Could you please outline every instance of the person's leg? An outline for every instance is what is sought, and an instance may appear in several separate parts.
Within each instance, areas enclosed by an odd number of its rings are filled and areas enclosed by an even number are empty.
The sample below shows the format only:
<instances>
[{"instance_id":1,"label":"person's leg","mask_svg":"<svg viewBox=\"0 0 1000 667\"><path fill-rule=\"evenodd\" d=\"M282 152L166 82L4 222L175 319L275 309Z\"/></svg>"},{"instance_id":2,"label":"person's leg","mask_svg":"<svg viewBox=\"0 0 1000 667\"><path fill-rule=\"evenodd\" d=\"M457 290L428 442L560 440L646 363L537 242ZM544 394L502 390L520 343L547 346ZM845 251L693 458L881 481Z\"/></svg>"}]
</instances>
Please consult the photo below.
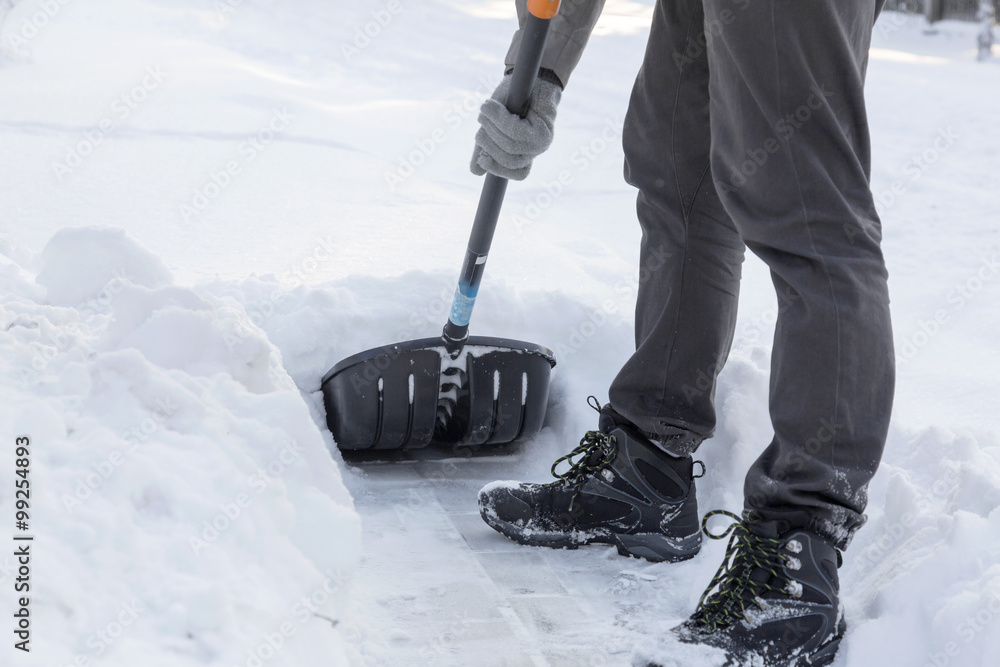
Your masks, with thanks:
<instances>
[{"instance_id":1,"label":"person's leg","mask_svg":"<svg viewBox=\"0 0 1000 667\"><path fill-rule=\"evenodd\" d=\"M744 246L733 223L721 205L710 168L709 81L704 14L701 0L670 0L657 2L645 57L632 94L623 132L627 182L638 188L637 213L643 232L640 263L642 280L638 292L635 330L636 350L610 386L610 402L621 415L658 440L674 455L686 455L714 431L716 421L713 403L716 378L729 353L734 331Z\"/></svg>"},{"instance_id":2,"label":"person's leg","mask_svg":"<svg viewBox=\"0 0 1000 667\"><path fill-rule=\"evenodd\" d=\"M767 263L782 303L775 331L771 371L770 410L775 434L772 442L750 470L745 483L746 506L766 518L784 518L845 548L864 518L867 485L877 469L887 433L894 386L894 360L885 267L880 247L881 229L869 185L870 151L863 87L872 27L882 3L875 0L740 0L705 0L707 20L720 26L709 45L712 146L712 169L722 201L751 250Z\"/></svg>"},{"instance_id":3,"label":"person's leg","mask_svg":"<svg viewBox=\"0 0 1000 667\"><path fill-rule=\"evenodd\" d=\"M731 344L744 245L720 203L709 168L708 79L701 0L666 0L657 3L645 61L637 80L625 125L626 176L640 191L637 207L644 234L641 252L643 281L637 298L637 349L610 389L611 404L602 407L597 431L588 432L558 473L559 481L547 484L496 482L479 493L480 512L486 523L510 538L526 544L569 548L594 542L615 544L621 553L650 559L675 561L693 557L700 550L701 538L691 450L714 430L715 418L712 403L715 379Z\"/></svg>"},{"instance_id":4,"label":"person's leg","mask_svg":"<svg viewBox=\"0 0 1000 667\"><path fill-rule=\"evenodd\" d=\"M770 406L775 438L748 473L745 485L746 512L724 532L710 535L717 538L731 536L725 559L689 620L673 629L669 645L638 648L633 665L679 667L694 664L830 665L847 628L839 601L838 554L863 521L867 485L876 470L886 438L893 388L893 354L884 261L880 249L881 232L869 185L869 150L863 84L871 31L880 4L879 0L704 0L710 35L709 50L712 173L721 199L749 248L768 264L781 301L772 355ZM676 641L701 647L696 657L688 646L679 651Z\"/></svg>"}]
</instances>

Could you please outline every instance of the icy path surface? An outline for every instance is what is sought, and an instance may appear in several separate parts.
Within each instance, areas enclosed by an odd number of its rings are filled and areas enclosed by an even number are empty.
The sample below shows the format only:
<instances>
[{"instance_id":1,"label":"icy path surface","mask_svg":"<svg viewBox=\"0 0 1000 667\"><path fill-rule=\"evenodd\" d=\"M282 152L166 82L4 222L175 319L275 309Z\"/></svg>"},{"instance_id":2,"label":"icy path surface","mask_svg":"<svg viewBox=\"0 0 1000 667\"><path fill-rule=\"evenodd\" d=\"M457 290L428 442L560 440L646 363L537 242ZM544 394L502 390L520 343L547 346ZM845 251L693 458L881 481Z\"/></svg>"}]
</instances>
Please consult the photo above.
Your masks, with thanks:
<instances>
[{"instance_id":1,"label":"icy path surface","mask_svg":"<svg viewBox=\"0 0 1000 667\"><path fill-rule=\"evenodd\" d=\"M510 474L510 461L474 462L459 460L408 465L364 467L370 484L356 488L356 503L365 520L366 558L356 582L355 612L366 622L345 628L360 650L358 664L493 665L612 665L625 663L635 637L635 619L662 612L650 595L665 573L648 575L648 563L622 561L613 548L595 547L574 552L524 548L486 528L475 509L475 493L485 482ZM386 586L386 573L394 573L392 587Z\"/></svg>"},{"instance_id":2,"label":"icy path surface","mask_svg":"<svg viewBox=\"0 0 1000 667\"><path fill-rule=\"evenodd\" d=\"M500 458L345 466L323 424L319 379L338 360L371 346L437 334L444 319L481 183L467 172L478 104L495 86L512 27L512 2L268 0L102 0L62 4L37 32L23 27L49 3L22 0L11 10L0 38L0 419L0 521L13 516L8 443L21 431L36 439L38 553L34 652L28 657L0 645L0 664L36 667L424 665L626 665L634 642L661 635L691 611L725 549L713 541L687 563L652 565L599 546L572 551L520 547L490 530L476 514L476 490L493 479L548 480L550 464L596 423L585 397L603 393L631 349L639 235L632 190L621 181L620 126L645 42L651 0L613 0L561 103L555 143L525 183L511 185L474 322L474 333L525 339L555 348L558 359L547 427L520 451ZM882 217L899 363L896 404L883 464L870 489L869 525L859 533L841 571L849 632L835 666L993 667L1000 652L1000 263L999 153L1000 65L974 62L973 27L948 22L926 35L921 20L887 13L876 28L867 86L874 158L872 180ZM765 267L747 258L734 351L719 381L719 432L699 453L709 471L698 487L700 510L740 508L742 477L769 438L766 379L777 303ZM0 614L13 614L9 562L0 556ZM112 642L122 605L141 611ZM254 493L235 520L231 505Z\"/></svg>"}]
</instances>

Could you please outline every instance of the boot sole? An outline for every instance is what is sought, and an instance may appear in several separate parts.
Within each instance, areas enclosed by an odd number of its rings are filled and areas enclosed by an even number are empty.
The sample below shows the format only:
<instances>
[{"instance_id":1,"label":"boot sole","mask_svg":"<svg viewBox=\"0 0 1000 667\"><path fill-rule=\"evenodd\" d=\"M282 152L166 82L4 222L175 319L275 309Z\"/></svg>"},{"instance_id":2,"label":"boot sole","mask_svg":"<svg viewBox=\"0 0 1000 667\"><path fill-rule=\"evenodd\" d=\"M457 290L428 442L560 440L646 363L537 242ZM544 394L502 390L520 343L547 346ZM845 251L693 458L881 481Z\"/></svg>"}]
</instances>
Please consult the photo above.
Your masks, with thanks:
<instances>
[{"instance_id":1,"label":"boot sole","mask_svg":"<svg viewBox=\"0 0 1000 667\"><path fill-rule=\"evenodd\" d=\"M785 664L784 667L829 667L835 660L842 636L838 636L827 643L820 647L814 652L808 655L799 656L791 662ZM743 660L731 657L729 657L725 663L726 667L739 667L744 664ZM662 667L658 662L643 662L641 663L632 663L635 665L642 665L645 667Z\"/></svg>"},{"instance_id":2,"label":"boot sole","mask_svg":"<svg viewBox=\"0 0 1000 667\"><path fill-rule=\"evenodd\" d=\"M787 663L785 667L828 667L834 662L840 642L840 637L823 646L815 653L808 656L801 656L793 662ZM660 663L650 662L645 662L641 663L633 663L637 665L641 664L645 667L662 667ZM724 664L730 667L739 667L743 662L731 662L732 658Z\"/></svg>"},{"instance_id":3,"label":"boot sole","mask_svg":"<svg viewBox=\"0 0 1000 667\"><path fill-rule=\"evenodd\" d=\"M811 655L802 657L799 661L795 663L794 667L827 667L834 662L842 639L844 634L845 628L841 627L839 635L816 649Z\"/></svg>"},{"instance_id":4,"label":"boot sole","mask_svg":"<svg viewBox=\"0 0 1000 667\"><path fill-rule=\"evenodd\" d=\"M701 532L684 537L676 538L656 533L634 534L619 534L608 531L591 533L578 532L574 534L527 532L522 528L493 516L482 510L480 514L488 525L505 536L522 545L541 547L575 549L587 544L610 544L616 546L619 555L641 558L653 562L677 562L691 559L699 552L701 544Z\"/></svg>"},{"instance_id":5,"label":"boot sole","mask_svg":"<svg viewBox=\"0 0 1000 667\"><path fill-rule=\"evenodd\" d=\"M801 661L797 664L801 667L827 667L833 663L836 657L839 648L840 638L832 641L821 649L819 652L812 655L805 659L806 661Z\"/></svg>"}]
</instances>

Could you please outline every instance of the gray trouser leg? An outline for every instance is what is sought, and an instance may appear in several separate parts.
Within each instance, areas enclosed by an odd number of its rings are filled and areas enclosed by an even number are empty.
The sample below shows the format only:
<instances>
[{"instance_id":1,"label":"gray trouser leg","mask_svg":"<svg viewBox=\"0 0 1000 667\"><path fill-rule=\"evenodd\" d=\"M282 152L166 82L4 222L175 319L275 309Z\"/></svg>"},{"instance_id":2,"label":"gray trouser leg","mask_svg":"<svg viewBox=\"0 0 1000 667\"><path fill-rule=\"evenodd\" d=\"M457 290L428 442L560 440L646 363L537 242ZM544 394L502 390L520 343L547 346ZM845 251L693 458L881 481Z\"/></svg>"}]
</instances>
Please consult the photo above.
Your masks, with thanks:
<instances>
[{"instance_id":1,"label":"gray trouser leg","mask_svg":"<svg viewBox=\"0 0 1000 667\"><path fill-rule=\"evenodd\" d=\"M635 324L636 352L626 363L610 387L610 401L617 411L648 433L669 435L679 428L695 436L674 444L673 454L686 454L714 431L716 420L713 403L716 377L729 353L734 331L744 246L736 228L722 206L710 171L709 82L706 50L698 43L704 35L704 13L700 0L675 0L657 3L645 59L634 87L622 135L626 156L625 179L639 189L637 211L643 234L640 259L641 268ZM690 43L689 57L678 54Z\"/></svg>"},{"instance_id":2,"label":"gray trouser leg","mask_svg":"<svg viewBox=\"0 0 1000 667\"><path fill-rule=\"evenodd\" d=\"M875 0L672 0L658 3L650 43L629 114L634 122L651 125L638 131L626 125L627 173L638 188L645 261L650 240L671 239L664 270L639 292L636 351L612 386L612 404L646 431L669 433L658 422L709 434L713 421L711 387L732 338L738 262L730 257L738 243L723 244L721 229L736 229L741 240L769 266L780 300L771 367L770 410L776 436L748 473L745 486L746 507L808 526L844 548L863 519L867 485L880 461L891 409L894 369L885 267L880 248L881 231L868 183L870 155L862 86L871 31L880 3ZM704 7L704 62L680 22L657 31L655 22ZM712 183L722 201L680 188L686 180L703 178L693 154L703 150L708 136ZM697 224L699 241L708 236L728 250L707 261L701 256L714 250L695 243ZM701 119L700 128L677 129L679 117ZM684 85L684 74L707 78L707 106L704 83ZM670 83L665 86L642 82L653 71ZM702 397L684 389L710 386ZM694 216L701 197L706 213ZM674 195L661 194L676 183Z\"/></svg>"}]
</instances>

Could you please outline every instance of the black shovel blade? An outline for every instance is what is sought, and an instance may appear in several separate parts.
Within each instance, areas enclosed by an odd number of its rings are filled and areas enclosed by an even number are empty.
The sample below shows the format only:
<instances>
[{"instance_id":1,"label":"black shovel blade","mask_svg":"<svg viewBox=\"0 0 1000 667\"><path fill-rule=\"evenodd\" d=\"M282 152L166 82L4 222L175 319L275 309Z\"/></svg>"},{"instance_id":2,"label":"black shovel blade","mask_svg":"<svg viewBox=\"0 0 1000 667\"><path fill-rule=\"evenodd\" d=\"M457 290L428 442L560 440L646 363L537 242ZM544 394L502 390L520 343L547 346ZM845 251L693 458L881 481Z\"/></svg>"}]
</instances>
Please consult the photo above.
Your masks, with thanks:
<instances>
[{"instance_id":1,"label":"black shovel blade","mask_svg":"<svg viewBox=\"0 0 1000 667\"><path fill-rule=\"evenodd\" d=\"M556 362L550 350L532 343L491 337L470 337L456 358L450 356L441 337L415 340L368 350L341 361L323 377L322 386L328 426L341 450L424 448L428 446L466 447L509 443L536 434L543 424L548 400L550 372Z\"/></svg>"}]
</instances>

